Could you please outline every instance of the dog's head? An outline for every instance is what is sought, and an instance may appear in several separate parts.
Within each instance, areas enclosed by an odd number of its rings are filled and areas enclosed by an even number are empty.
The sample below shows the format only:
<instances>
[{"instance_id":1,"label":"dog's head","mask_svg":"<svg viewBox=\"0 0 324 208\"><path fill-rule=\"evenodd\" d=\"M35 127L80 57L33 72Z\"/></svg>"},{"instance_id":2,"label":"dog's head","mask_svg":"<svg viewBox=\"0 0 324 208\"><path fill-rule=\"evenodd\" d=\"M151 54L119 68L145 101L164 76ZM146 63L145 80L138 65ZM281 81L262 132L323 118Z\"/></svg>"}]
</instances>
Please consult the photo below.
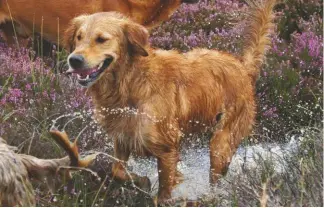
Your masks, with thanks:
<instances>
[{"instance_id":1,"label":"dog's head","mask_svg":"<svg viewBox=\"0 0 324 208\"><path fill-rule=\"evenodd\" d=\"M91 15L84 15L77 17L72 20L68 29L65 31L64 44L67 49L70 49L71 53L68 57L69 69L67 72L77 74L79 84L85 87L90 87L106 73L116 67L117 64L127 56L148 56L146 49L145 49L148 43L148 31L142 26L131 21L127 18L116 12L104 12Z\"/></svg>"}]
</instances>

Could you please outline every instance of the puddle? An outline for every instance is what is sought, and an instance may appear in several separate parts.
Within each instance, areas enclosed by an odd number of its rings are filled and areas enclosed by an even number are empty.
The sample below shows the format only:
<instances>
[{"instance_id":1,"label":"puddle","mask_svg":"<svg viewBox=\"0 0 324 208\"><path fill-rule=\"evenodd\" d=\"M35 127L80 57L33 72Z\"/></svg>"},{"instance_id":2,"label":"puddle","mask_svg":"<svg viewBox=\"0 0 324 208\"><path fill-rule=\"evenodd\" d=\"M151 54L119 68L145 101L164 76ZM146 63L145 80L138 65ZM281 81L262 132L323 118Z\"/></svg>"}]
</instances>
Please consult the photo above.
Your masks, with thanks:
<instances>
[{"instance_id":1,"label":"puddle","mask_svg":"<svg viewBox=\"0 0 324 208\"><path fill-rule=\"evenodd\" d=\"M191 148L182 151L181 156L182 161L178 163L178 168L184 175L184 181L173 190L172 195L174 197L183 197L194 200L204 195L211 193L211 190L209 182L209 169L210 165L209 150L207 147L201 147L197 148ZM242 174L242 166L250 168L257 168L256 160L260 159L260 157L264 158L271 158L275 165L275 171L282 172L285 166L284 158L289 156L293 150L296 150L298 146L298 141L292 138L290 142L285 144L266 143L243 147L241 146L233 157L226 176L224 180L230 180L230 177L238 174ZM158 187L158 176L156 159L138 159L131 158L129 161L129 165L132 171L140 175L149 177L151 181L153 190L152 194L156 194ZM226 186L226 182L222 184ZM226 189L226 187L222 187L221 188Z\"/></svg>"}]
</instances>

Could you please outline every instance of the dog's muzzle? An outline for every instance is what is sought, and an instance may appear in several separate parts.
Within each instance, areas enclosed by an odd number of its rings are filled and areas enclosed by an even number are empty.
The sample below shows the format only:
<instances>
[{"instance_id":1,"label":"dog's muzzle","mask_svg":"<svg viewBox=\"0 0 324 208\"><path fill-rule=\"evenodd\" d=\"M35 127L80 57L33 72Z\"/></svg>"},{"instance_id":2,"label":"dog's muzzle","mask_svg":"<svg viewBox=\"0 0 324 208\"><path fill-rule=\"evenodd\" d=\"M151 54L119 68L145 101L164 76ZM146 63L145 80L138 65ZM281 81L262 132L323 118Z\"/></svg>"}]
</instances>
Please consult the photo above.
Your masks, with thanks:
<instances>
[{"instance_id":1,"label":"dog's muzzle","mask_svg":"<svg viewBox=\"0 0 324 208\"><path fill-rule=\"evenodd\" d=\"M68 60L70 68L65 72L68 74L75 74L77 75L78 83L84 87L90 87L100 76L110 65L113 61L113 57L109 56L97 66L90 68L88 68L84 58L80 55L71 55Z\"/></svg>"}]
</instances>

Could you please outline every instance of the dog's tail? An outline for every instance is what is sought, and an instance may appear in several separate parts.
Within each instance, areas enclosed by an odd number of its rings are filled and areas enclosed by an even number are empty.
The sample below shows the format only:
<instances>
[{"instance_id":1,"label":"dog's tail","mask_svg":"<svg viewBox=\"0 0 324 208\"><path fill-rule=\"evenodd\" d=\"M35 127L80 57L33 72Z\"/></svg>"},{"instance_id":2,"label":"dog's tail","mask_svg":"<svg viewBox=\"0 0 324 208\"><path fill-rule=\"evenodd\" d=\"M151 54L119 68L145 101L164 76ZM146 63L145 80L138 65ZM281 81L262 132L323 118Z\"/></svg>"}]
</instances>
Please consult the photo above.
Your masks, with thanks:
<instances>
[{"instance_id":1,"label":"dog's tail","mask_svg":"<svg viewBox=\"0 0 324 208\"><path fill-rule=\"evenodd\" d=\"M276 4L276 0L258 0L258 2L252 0L248 2L250 7L252 8L250 14L249 12L250 19L248 31L248 37L243 55L243 62L246 67L249 71L249 74L254 82L256 80L259 74L260 67L262 63L267 49L270 43L269 34L270 36L270 31L273 27L273 17L274 19L273 8Z\"/></svg>"}]
</instances>

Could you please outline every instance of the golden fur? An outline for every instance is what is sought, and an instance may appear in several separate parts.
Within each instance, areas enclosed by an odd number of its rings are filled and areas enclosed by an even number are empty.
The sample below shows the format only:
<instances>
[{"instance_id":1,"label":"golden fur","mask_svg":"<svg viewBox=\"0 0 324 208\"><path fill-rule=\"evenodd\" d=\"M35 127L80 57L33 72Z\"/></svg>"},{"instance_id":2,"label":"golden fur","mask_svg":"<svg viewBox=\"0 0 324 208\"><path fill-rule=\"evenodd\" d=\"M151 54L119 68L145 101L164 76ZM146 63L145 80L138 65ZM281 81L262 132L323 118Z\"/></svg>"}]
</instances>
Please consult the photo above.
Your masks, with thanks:
<instances>
[{"instance_id":1,"label":"golden fur","mask_svg":"<svg viewBox=\"0 0 324 208\"><path fill-rule=\"evenodd\" d=\"M3 31L6 39L11 44L15 42L13 38L15 34L24 37L32 35L33 29L40 34L43 34L44 38L51 41L56 42L62 37L63 33L66 29L69 21L75 17L82 14L91 14L96 12L113 11L118 11L129 17L136 22L149 28L154 26L169 18L170 15L179 7L182 2L191 3L197 2L197 0L128 0L78 0L76 1L64 0L0 0L0 24L3 23L0 27ZM13 31L12 24L16 25L16 31ZM11 16L15 22L16 23L11 22Z\"/></svg>"},{"instance_id":2,"label":"golden fur","mask_svg":"<svg viewBox=\"0 0 324 208\"><path fill-rule=\"evenodd\" d=\"M259 4L251 4L252 10L249 29L250 34L244 54L240 59L229 54L214 50L196 49L183 54L176 51L155 50L148 46L148 31L142 26L119 14L112 12L81 16L74 19L65 34L65 46L74 49L70 56L81 55L89 68L97 66L108 56L113 57L113 61L94 84L89 87L87 91L94 101L97 118L108 134L115 139L115 156L122 160L127 161L131 153L156 156L158 160L159 178L159 202L170 198L172 187L178 182L180 174L176 169L179 158L179 144L184 135L199 132L210 131L212 135L210 142L210 156L211 162L210 181L215 184L220 174L224 173L243 137L248 136L253 127L256 112L255 97L255 82L267 46L270 42L268 37L272 24L273 17L272 10L276 0L269 0ZM121 165L116 163L113 170L117 178L124 180L130 179L125 173ZM100 36L105 36L106 41L101 43L96 41Z\"/></svg>"}]
</instances>

